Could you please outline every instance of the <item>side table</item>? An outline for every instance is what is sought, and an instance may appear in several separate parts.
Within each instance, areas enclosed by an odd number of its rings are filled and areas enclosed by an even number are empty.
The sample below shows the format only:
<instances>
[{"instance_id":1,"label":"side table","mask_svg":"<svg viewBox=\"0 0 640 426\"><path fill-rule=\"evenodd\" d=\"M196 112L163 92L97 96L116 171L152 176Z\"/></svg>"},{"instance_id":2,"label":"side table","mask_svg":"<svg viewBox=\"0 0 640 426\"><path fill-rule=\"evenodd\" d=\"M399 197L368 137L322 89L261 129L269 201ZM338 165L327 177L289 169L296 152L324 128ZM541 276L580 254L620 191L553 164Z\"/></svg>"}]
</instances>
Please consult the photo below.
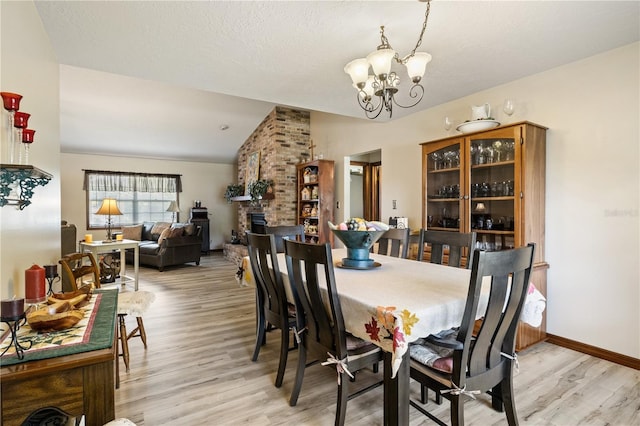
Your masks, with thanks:
<instances>
[{"instance_id":1,"label":"side table","mask_svg":"<svg viewBox=\"0 0 640 426\"><path fill-rule=\"evenodd\" d=\"M99 265L99 253L110 252L114 250L119 250L120 254L121 264L120 280L122 285L125 285L126 281L130 280L134 281L134 285L135 291L138 291L139 259L139 248L138 241L125 239L120 241L105 242L101 241L97 241L90 243L84 242L80 242L80 252L88 251L92 253ZM134 249L134 276L130 277L126 275L126 267L125 250L128 249Z\"/></svg>"}]
</instances>

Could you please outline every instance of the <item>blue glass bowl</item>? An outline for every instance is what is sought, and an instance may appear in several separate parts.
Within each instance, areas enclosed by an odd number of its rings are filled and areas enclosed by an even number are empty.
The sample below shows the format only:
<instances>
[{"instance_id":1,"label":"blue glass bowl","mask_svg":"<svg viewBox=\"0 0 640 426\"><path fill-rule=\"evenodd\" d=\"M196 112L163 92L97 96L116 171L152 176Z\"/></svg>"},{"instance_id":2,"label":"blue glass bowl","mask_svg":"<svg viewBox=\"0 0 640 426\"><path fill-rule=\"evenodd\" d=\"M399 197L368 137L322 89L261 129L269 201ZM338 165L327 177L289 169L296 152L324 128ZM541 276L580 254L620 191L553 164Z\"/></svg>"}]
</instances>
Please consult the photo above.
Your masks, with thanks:
<instances>
[{"instance_id":1,"label":"blue glass bowl","mask_svg":"<svg viewBox=\"0 0 640 426\"><path fill-rule=\"evenodd\" d=\"M369 258L370 249L386 231L353 231L332 229L333 233L340 239L347 249L347 257L342 259L342 266L349 268L366 269L374 267L374 260Z\"/></svg>"}]
</instances>

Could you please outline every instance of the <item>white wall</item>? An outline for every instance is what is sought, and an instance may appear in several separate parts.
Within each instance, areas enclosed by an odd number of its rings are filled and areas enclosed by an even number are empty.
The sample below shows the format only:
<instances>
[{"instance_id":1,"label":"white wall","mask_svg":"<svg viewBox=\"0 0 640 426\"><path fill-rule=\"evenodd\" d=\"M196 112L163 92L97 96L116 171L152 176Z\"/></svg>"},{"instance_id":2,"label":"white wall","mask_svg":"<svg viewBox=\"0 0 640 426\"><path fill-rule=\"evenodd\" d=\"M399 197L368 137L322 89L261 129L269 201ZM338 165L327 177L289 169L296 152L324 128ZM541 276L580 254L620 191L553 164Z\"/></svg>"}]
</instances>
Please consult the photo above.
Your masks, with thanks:
<instances>
[{"instance_id":1,"label":"white wall","mask_svg":"<svg viewBox=\"0 0 640 426\"><path fill-rule=\"evenodd\" d=\"M102 231L87 231L86 214L86 194L83 189L84 169L176 174L181 174L183 190L179 195L179 203L181 210L178 221L187 222L195 200L200 200L203 207L207 207L210 221L210 248L221 249L224 243L230 241L231 229L236 225L234 206L227 204L223 195L228 184L236 181L236 165L122 157L61 153L61 177L62 219L76 225L79 239L88 232L101 236Z\"/></svg>"},{"instance_id":2,"label":"white wall","mask_svg":"<svg viewBox=\"0 0 640 426\"><path fill-rule=\"evenodd\" d=\"M56 263L60 255L60 184L59 161L59 74L57 61L33 2L2 2L0 4L1 35L0 64L0 90L24 95L19 109L31 114L28 127L36 130L29 163L53 175L53 180L43 187L37 187L31 205L21 211L12 206L0 207L0 297L24 296L24 271L35 263L40 265ZM6 112L2 108L2 163L6 162L6 145L8 141Z\"/></svg>"},{"instance_id":3,"label":"white wall","mask_svg":"<svg viewBox=\"0 0 640 426\"><path fill-rule=\"evenodd\" d=\"M454 117L457 125L470 117L470 106L489 102L493 107L493 116L503 124L525 120L547 126L546 259L549 264L548 283L547 332L640 359L640 250L639 203L640 191L639 126L640 110L639 57L640 43L630 45L497 87L388 123L374 123L368 120L351 119L323 113L312 113L311 136L325 153L325 157L336 161L336 198L344 206L344 156L382 148L381 217L408 215L411 228L421 227L421 153L419 143L447 136L442 124L445 116ZM502 101L509 96L516 101L516 112L511 118L501 112ZM398 209L392 212L391 199L398 199ZM336 210L336 221L344 219L342 210ZM426 97L429 92L427 70Z\"/></svg>"}]
</instances>

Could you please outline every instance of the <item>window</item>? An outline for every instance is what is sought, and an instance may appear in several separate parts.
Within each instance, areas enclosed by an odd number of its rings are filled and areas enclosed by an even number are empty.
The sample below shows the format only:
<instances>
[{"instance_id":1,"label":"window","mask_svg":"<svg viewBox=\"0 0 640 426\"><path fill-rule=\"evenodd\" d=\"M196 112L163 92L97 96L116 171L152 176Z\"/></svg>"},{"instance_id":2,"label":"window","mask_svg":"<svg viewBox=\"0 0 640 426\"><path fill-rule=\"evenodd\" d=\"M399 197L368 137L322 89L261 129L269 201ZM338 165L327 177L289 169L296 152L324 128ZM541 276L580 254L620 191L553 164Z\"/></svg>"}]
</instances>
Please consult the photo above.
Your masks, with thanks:
<instances>
[{"instance_id":1,"label":"window","mask_svg":"<svg viewBox=\"0 0 640 426\"><path fill-rule=\"evenodd\" d=\"M87 229L102 229L106 228L108 217L94 214L101 206L103 198L115 198L122 215L111 216L112 227L116 228L141 223L145 221L157 221L172 222L172 213L166 211L171 201L178 201L178 194L182 191L180 175L153 174L105 171L85 170L84 188L86 192L86 205Z\"/></svg>"}]
</instances>

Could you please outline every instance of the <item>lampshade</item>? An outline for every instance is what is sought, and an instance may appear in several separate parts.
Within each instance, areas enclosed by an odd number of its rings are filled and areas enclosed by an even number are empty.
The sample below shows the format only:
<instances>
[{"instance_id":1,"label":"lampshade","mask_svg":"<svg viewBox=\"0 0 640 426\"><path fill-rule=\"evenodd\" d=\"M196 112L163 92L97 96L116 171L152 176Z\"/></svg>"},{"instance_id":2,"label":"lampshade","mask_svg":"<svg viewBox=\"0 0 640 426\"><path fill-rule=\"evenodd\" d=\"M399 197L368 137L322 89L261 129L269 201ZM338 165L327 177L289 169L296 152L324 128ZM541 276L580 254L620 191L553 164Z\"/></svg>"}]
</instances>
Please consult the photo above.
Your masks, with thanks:
<instances>
[{"instance_id":1,"label":"lampshade","mask_svg":"<svg viewBox=\"0 0 640 426\"><path fill-rule=\"evenodd\" d=\"M395 51L392 49L380 49L370 53L367 57L367 61L371 64L374 74L375 75L382 80L390 73L392 61L395 55Z\"/></svg>"},{"instance_id":2,"label":"lampshade","mask_svg":"<svg viewBox=\"0 0 640 426\"><path fill-rule=\"evenodd\" d=\"M366 82L368 78L369 62L364 58L360 58L354 60L350 62L344 67L344 71L349 74L352 80L353 84L357 87L358 84L361 84Z\"/></svg>"},{"instance_id":3,"label":"lampshade","mask_svg":"<svg viewBox=\"0 0 640 426\"><path fill-rule=\"evenodd\" d=\"M177 201L171 201L169 206L166 211L175 213L177 212L181 212L181 211L177 203Z\"/></svg>"},{"instance_id":4,"label":"lampshade","mask_svg":"<svg viewBox=\"0 0 640 426\"><path fill-rule=\"evenodd\" d=\"M94 214L101 215L122 215L122 213L119 209L117 205L117 201L112 198L105 198L102 203L99 209Z\"/></svg>"},{"instance_id":5,"label":"lampshade","mask_svg":"<svg viewBox=\"0 0 640 426\"><path fill-rule=\"evenodd\" d=\"M485 212L486 210L485 204L481 202L480 202L476 204L475 211L478 212Z\"/></svg>"},{"instance_id":6,"label":"lampshade","mask_svg":"<svg viewBox=\"0 0 640 426\"><path fill-rule=\"evenodd\" d=\"M406 65L408 74L412 81L412 82L417 83L421 80L424 74L426 69L426 65L430 62L432 58L430 54L422 52L417 52L411 57L407 60Z\"/></svg>"}]
</instances>

